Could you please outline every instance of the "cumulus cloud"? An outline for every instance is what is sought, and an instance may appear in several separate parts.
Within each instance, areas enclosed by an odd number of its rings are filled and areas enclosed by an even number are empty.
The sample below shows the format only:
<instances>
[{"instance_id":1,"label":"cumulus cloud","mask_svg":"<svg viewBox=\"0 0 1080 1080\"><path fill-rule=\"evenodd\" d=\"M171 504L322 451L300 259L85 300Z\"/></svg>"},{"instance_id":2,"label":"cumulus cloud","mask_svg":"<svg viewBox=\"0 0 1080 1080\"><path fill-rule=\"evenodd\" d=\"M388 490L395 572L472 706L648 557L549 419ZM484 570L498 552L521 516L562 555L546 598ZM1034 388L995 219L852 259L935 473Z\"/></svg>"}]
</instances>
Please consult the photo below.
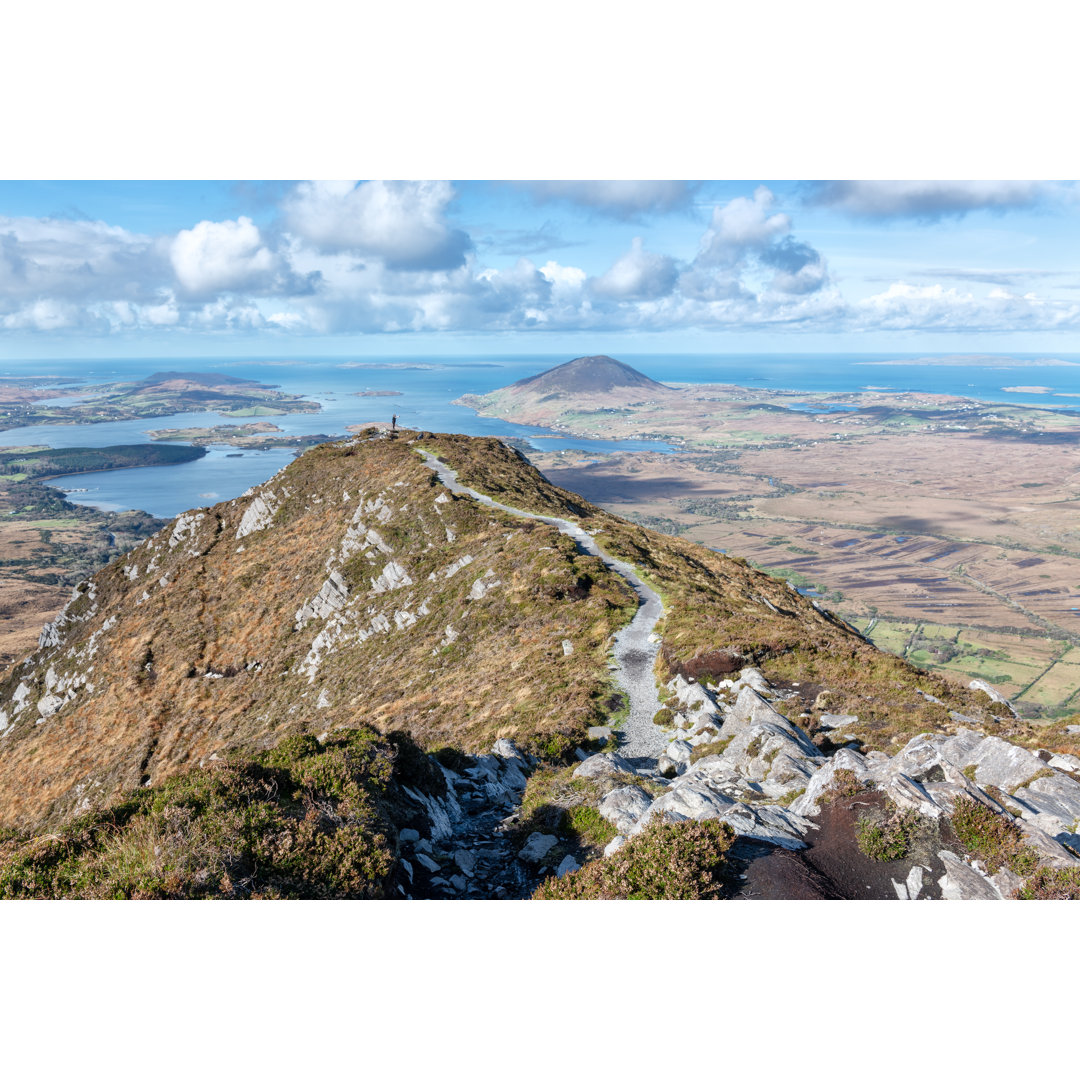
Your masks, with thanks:
<instances>
[{"instance_id":1,"label":"cumulus cloud","mask_svg":"<svg viewBox=\"0 0 1080 1080\"><path fill-rule=\"evenodd\" d=\"M358 184L347 182L305 182L298 185L282 206L286 228L317 249L326 252L348 252L378 258L391 270L447 270L462 266L472 245L467 233L449 227L444 217L455 192L449 182L370 181Z\"/></svg>"},{"instance_id":2,"label":"cumulus cloud","mask_svg":"<svg viewBox=\"0 0 1080 1080\"><path fill-rule=\"evenodd\" d=\"M292 273L285 260L264 243L259 228L247 217L218 222L202 221L192 228L178 232L170 245L170 260L180 287L191 296L204 296L226 291L263 295L284 292L303 292L312 288L312 279L302 280Z\"/></svg>"},{"instance_id":3,"label":"cumulus cloud","mask_svg":"<svg viewBox=\"0 0 1080 1080\"><path fill-rule=\"evenodd\" d=\"M714 209L710 225L702 240L697 265L731 265L741 260L749 250L762 249L791 230L791 221L787 214L772 212L775 201L774 195L767 187L759 186L755 191L752 198L738 197Z\"/></svg>"},{"instance_id":4,"label":"cumulus cloud","mask_svg":"<svg viewBox=\"0 0 1080 1080\"><path fill-rule=\"evenodd\" d=\"M667 295L672 291L678 276L675 260L670 257L645 251L640 237L634 237L630 251L616 261L608 271L592 282L592 290L596 295L616 300L652 300Z\"/></svg>"},{"instance_id":5,"label":"cumulus cloud","mask_svg":"<svg viewBox=\"0 0 1080 1080\"><path fill-rule=\"evenodd\" d=\"M973 332L986 331L1045 330L1076 328L1080 323L1080 305L1041 298L1032 293L1019 294L995 287L984 297L940 285L916 286L903 282L895 282L882 292L859 301L853 308L852 314L855 324L865 329L911 330L918 329Z\"/></svg>"},{"instance_id":6,"label":"cumulus cloud","mask_svg":"<svg viewBox=\"0 0 1080 1080\"><path fill-rule=\"evenodd\" d=\"M770 286L783 293L798 294L816 291L824 285L826 280L825 264L820 254L810 245L786 237L781 241L768 247L759 254L759 259L764 265L773 267L776 271Z\"/></svg>"},{"instance_id":7,"label":"cumulus cloud","mask_svg":"<svg viewBox=\"0 0 1080 1080\"><path fill-rule=\"evenodd\" d=\"M521 184L537 203L562 202L573 204L599 214L623 220L633 219L646 214L661 214L689 208L697 184L688 181L666 180L646 181L611 180L607 181L532 181Z\"/></svg>"},{"instance_id":8,"label":"cumulus cloud","mask_svg":"<svg viewBox=\"0 0 1080 1080\"><path fill-rule=\"evenodd\" d=\"M48 297L75 303L123 298L136 302L149 296L168 268L157 240L97 221L78 221L48 218L0 217L0 310L13 310L25 301Z\"/></svg>"},{"instance_id":9,"label":"cumulus cloud","mask_svg":"<svg viewBox=\"0 0 1080 1080\"><path fill-rule=\"evenodd\" d=\"M931 221L947 217L959 217L976 210L1002 211L1034 206L1052 193L1052 185L1028 181L827 181L812 186L807 198L810 204L832 207L857 217L889 218L913 218Z\"/></svg>"}]
</instances>

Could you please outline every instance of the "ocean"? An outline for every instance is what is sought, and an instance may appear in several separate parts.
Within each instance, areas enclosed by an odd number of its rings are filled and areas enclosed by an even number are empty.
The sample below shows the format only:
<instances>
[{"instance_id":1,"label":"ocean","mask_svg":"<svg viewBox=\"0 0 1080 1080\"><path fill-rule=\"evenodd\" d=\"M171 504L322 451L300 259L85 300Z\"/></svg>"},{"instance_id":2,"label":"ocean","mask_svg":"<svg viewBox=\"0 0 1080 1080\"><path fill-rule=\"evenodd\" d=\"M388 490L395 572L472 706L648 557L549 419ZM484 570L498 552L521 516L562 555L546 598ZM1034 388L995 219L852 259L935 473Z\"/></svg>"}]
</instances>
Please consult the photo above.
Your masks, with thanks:
<instances>
[{"instance_id":1,"label":"ocean","mask_svg":"<svg viewBox=\"0 0 1080 1080\"><path fill-rule=\"evenodd\" d=\"M136 380L161 370L216 372L271 384L320 402L321 413L267 417L287 434L346 435L346 425L398 416L401 426L478 435L517 436L546 449L579 449L593 454L614 450L672 450L664 444L637 441L601 442L555 436L544 430L479 416L450 402L465 393L483 393L572 359L567 355L383 358L211 358L35 361L0 360L0 376L58 375L84 384ZM659 381L732 383L754 387L840 394L865 389L943 393L986 401L1080 409L1080 399L1055 395L1080 393L1080 366L1029 366L1041 356L1017 354L982 360L981 366L903 364L924 354L857 354L840 357L817 354L755 355L639 355L618 353L617 358ZM266 479L292 459L292 450L243 451L214 447L203 459L185 464L79 475L54 481L57 488L86 488L68 495L73 501L108 509L140 509L164 517L233 497ZM149 441L146 430L249 422L192 412L145 420L87 425L44 425L0 431L0 445L98 446ZM402 396L356 397L363 390L394 390ZM1040 393L1009 393L1008 386L1040 387ZM1080 355L1055 354L1054 358L1080 364Z\"/></svg>"}]
</instances>

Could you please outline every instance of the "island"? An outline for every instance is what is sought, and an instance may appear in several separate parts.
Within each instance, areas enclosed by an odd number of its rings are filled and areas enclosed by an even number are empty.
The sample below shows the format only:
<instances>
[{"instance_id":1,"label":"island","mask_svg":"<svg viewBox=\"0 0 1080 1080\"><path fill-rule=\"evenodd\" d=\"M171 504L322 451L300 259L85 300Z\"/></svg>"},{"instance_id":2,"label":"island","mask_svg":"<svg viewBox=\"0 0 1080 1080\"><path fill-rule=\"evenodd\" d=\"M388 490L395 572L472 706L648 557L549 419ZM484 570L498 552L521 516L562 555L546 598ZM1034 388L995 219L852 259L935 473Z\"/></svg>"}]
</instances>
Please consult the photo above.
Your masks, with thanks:
<instances>
[{"instance_id":1,"label":"island","mask_svg":"<svg viewBox=\"0 0 1080 1080\"><path fill-rule=\"evenodd\" d=\"M226 445L242 449L259 450L284 447L302 450L332 440L332 436L321 434L285 435L277 425L266 421L259 421L254 423L237 425L217 425L201 427L156 429L146 431L151 439L158 442L181 442L201 447Z\"/></svg>"},{"instance_id":2,"label":"island","mask_svg":"<svg viewBox=\"0 0 1080 1080\"><path fill-rule=\"evenodd\" d=\"M138 381L82 387L78 395L66 401L56 398L56 387L0 385L0 429L43 424L84 424L157 417L186 412L215 412L222 416L249 417L319 412L319 403L253 380L214 373L170 372L156 373Z\"/></svg>"}]
</instances>

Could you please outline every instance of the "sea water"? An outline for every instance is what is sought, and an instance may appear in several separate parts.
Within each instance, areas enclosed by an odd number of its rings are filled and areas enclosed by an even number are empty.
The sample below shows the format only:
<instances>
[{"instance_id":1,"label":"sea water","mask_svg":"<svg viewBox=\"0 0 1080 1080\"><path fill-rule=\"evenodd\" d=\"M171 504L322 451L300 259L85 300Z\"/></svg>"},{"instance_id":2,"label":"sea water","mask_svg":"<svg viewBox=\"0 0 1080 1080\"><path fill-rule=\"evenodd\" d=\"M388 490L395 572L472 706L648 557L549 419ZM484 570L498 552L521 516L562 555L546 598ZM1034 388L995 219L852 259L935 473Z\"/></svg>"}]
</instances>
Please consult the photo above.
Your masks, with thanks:
<instances>
[{"instance_id":1,"label":"sea water","mask_svg":"<svg viewBox=\"0 0 1080 1080\"><path fill-rule=\"evenodd\" d=\"M321 412L257 418L227 418L208 413L186 413L147 419L84 425L43 425L0 431L0 445L99 446L150 441L147 430L247 423L265 418L290 435L317 434L344 437L347 425L389 420L395 413L402 427L476 435L517 436L536 448L581 450L591 454L618 450L675 452L673 447L656 441L576 439L542 429L481 416L451 401L465 394L483 394L567 361L567 355L525 356L382 358L369 356L353 361L337 358L213 358L33 361L0 360L0 376L57 375L67 380L68 398L83 396L86 385L138 380L158 371L213 372L260 381L319 402ZM896 366L889 361L918 358L917 354L870 354L839 357L813 354L762 355L642 355L619 353L616 357L659 381L730 383L754 388L838 394L872 388L897 392L932 392L984 400L1072 409L1080 408L1080 400L1056 395L1080 393L1080 366ZM88 489L68 496L74 501L109 509L139 508L164 517L236 496L271 476L293 458L293 450L243 451L219 446L195 462L71 476L54 481L55 487ZM1014 394L1002 388L1019 385L1046 387L1050 394ZM396 391L400 396L358 397L364 391ZM60 383L53 400L64 401L66 384ZM1058 359L1080 362L1080 357L1057 353ZM1013 360L1034 360L1040 357L1011 354ZM989 362L1007 364L1010 358Z\"/></svg>"}]
</instances>

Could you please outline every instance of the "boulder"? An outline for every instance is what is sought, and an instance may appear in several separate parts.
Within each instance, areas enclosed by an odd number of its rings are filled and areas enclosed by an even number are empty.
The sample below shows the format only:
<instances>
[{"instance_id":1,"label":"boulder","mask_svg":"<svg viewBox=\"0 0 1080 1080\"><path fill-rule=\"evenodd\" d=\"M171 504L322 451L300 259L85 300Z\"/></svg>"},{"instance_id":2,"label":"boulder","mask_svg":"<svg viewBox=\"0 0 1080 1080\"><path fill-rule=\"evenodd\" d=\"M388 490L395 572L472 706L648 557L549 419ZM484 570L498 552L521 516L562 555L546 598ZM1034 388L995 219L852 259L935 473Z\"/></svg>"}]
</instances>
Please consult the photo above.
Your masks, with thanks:
<instances>
[{"instance_id":1,"label":"boulder","mask_svg":"<svg viewBox=\"0 0 1080 1080\"><path fill-rule=\"evenodd\" d=\"M571 855L567 855L559 864L555 871L556 875L560 879L566 875L580 869L580 865Z\"/></svg>"},{"instance_id":2,"label":"boulder","mask_svg":"<svg viewBox=\"0 0 1080 1080\"><path fill-rule=\"evenodd\" d=\"M573 777L591 779L609 777L615 777L621 774L636 774L636 770L628 761L614 752L595 754L588 757L574 770Z\"/></svg>"},{"instance_id":3,"label":"boulder","mask_svg":"<svg viewBox=\"0 0 1080 1080\"><path fill-rule=\"evenodd\" d=\"M1044 761L1031 752L995 736L986 736L975 743L968 737L963 740L955 737L946 741L943 747L944 753L950 761L961 769L975 765L975 781L982 787L993 785L1007 792L1029 781L1034 775L1045 767Z\"/></svg>"},{"instance_id":4,"label":"boulder","mask_svg":"<svg viewBox=\"0 0 1080 1080\"><path fill-rule=\"evenodd\" d=\"M938 880L943 900L999 900L1003 898L997 887L983 874L947 849L938 852L939 857L945 866L946 874Z\"/></svg>"},{"instance_id":5,"label":"boulder","mask_svg":"<svg viewBox=\"0 0 1080 1080\"><path fill-rule=\"evenodd\" d=\"M530 763L526 755L519 750L511 740L505 739L498 739L492 747L492 755L507 761L515 761L521 769L529 769Z\"/></svg>"},{"instance_id":6,"label":"boulder","mask_svg":"<svg viewBox=\"0 0 1080 1080\"><path fill-rule=\"evenodd\" d=\"M430 872L434 873L440 870L440 865L427 855L422 852L416 852L415 857L416 861Z\"/></svg>"},{"instance_id":7,"label":"boulder","mask_svg":"<svg viewBox=\"0 0 1080 1080\"><path fill-rule=\"evenodd\" d=\"M613 838L605 847L603 853L605 857L612 855L622 847L628 840L627 836L620 834Z\"/></svg>"},{"instance_id":8,"label":"boulder","mask_svg":"<svg viewBox=\"0 0 1080 1080\"><path fill-rule=\"evenodd\" d=\"M1080 759L1073 755L1063 754L1065 755L1052 755L1049 759L1047 763L1049 767L1071 773L1080 773Z\"/></svg>"},{"instance_id":9,"label":"boulder","mask_svg":"<svg viewBox=\"0 0 1080 1080\"><path fill-rule=\"evenodd\" d=\"M989 683L981 679L974 679L968 684L968 688L973 690L980 691L987 695L993 701L1005 705L1016 715L1016 711L1009 699Z\"/></svg>"},{"instance_id":10,"label":"boulder","mask_svg":"<svg viewBox=\"0 0 1080 1080\"><path fill-rule=\"evenodd\" d=\"M542 834L534 831L527 839L526 843L518 853L518 858L528 863L539 863L544 857L557 843L557 837L549 834Z\"/></svg>"},{"instance_id":11,"label":"boulder","mask_svg":"<svg viewBox=\"0 0 1080 1080\"><path fill-rule=\"evenodd\" d=\"M615 789L602 799L598 808L601 816L614 825L620 834L628 834L641 816L647 811L653 800L642 788L635 786L626 786Z\"/></svg>"},{"instance_id":12,"label":"boulder","mask_svg":"<svg viewBox=\"0 0 1080 1080\"><path fill-rule=\"evenodd\" d=\"M736 805L735 800L722 794L704 780L692 779L680 781L653 802L642 814L630 833L637 834L655 817L662 814L666 820L705 820L719 817L727 810Z\"/></svg>"},{"instance_id":13,"label":"boulder","mask_svg":"<svg viewBox=\"0 0 1080 1080\"><path fill-rule=\"evenodd\" d=\"M836 784L836 772L840 770L850 771L860 780L869 780L869 772L867 760L863 755L848 748L842 748L811 776L805 792L791 803L790 808L792 812L805 817L813 817L819 813L819 801L824 794Z\"/></svg>"},{"instance_id":14,"label":"boulder","mask_svg":"<svg viewBox=\"0 0 1080 1080\"><path fill-rule=\"evenodd\" d=\"M842 714L822 713L818 721L818 727L828 730L836 730L859 722L859 716L851 714Z\"/></svg>"},{"instance_id":15,"label":"boulder","mask_svg":"<svg viewBox=\"0 0 1080 1080\"><path fill-rule=\"evenodd\" d=\"M401 830L398 837L399 843L403 844L410 843L414 843L420 839L420 833L416 830L407 828Z\"/></svg>"},{"instance_id":16,"label":"boulder","mask_svg":"<svg viewBox=\"0 0 1080 1080\"><path fill-rule=\"evenodd\" d=\"M464 849L459 849L453 853L453 860L460 870L468 877L473 877L477 861L477 855L472 851Z\"/></svg>"}]
</instances>

